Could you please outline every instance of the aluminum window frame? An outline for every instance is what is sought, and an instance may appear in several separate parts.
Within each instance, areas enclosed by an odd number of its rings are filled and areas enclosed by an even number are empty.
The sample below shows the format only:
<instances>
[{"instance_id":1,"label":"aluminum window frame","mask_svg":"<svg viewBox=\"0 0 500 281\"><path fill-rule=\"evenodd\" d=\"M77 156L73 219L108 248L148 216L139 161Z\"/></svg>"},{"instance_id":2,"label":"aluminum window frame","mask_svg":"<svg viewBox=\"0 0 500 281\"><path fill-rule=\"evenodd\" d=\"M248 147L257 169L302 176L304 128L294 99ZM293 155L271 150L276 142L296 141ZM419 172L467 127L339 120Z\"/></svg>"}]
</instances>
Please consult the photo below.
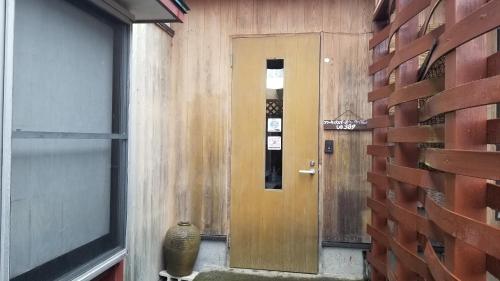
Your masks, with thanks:
<instances>
[{"instance_id":1,"label":"aluminum window frame","mask_svg":"<svg viewBox=\"0 0 500 281\"><path fill-rule=\"evenodd\" d=\"M114 5L107 4L97 0L88 0L88 3L95 5L95 9L109 17L121 23L126 29L121 33L119 51L115 50L115 60L121 69L117 72L114 67L113 82L113 113L118 102L119 121L116 119L119 133L105 134L62 132L40 132L12 131L12 121L14 38L15 6L17 0L6 0L0 2L0 149L0 179L1 183L0 190L0 281L10 281L10 226L11 184L12 138L19 138L82 139L106 139L123 142L119 145L113 146L118 150L113 152L119 159L119 166L116 186L118 191L116 203L118 231L118 247L100 255L88 263L73 270L57 280L72 280L85 281L93 279L124 259L126 255L126 231L128 164L128 126L129 84L132 23L129 18L124 17L123 9L119 9ZM114 207L110 206L112 212Z\"/></svg>"}]
</instances>

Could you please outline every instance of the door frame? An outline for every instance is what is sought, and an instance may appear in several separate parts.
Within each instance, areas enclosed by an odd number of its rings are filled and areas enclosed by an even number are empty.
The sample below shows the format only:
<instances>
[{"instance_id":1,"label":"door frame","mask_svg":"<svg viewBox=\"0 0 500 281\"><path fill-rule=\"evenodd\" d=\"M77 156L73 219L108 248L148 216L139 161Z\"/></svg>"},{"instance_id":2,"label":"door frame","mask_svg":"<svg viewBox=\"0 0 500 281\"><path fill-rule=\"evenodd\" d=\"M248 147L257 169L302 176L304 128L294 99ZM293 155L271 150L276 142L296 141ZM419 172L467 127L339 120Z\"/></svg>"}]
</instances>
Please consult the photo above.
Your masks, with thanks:
<instances>
[{"instance_id":1,"label":"door frame","mask_svg":"<svg viewBox=\"0 0 500 281\"><path fill-rule=\"evenodd\" d=\"M323 114L321 104L322 106L322 70L321 63L322 59L323 37L324 32L300 32L298 33L289 33L237 34L230 35L230 69L229 73L230 81L230 94L227 103L228 103L229 125L228 143L229 151L227 160L229 165L228 170L228 174L227 211L227 228L226 248L227 264L230 268L230 261L231 257L230 253L231 241L231 213L232 173L232 134L233 130L232 109L232 102L234 94L233 89L233 73L234 51L234 47L233 45L234 39L247 38L289 37L304 35L317 35L320 41L319 48L319 54L318 58L319 62L318 73L318 114L317 118L318 134L318 144L317 142L318 151L317 160L318 158L317 169L317 187L318 191L316 200L318 205L316 219L317 217L317 243L318 245L316 254L318 258L318 274L320 269L319 266L320 260L322 233L322 206L321 201L323 188L322 184L323 176L322 170L321 145L322 128L321 123L321 118ZM251 269L255 271L260 269Z\"/></svg>"}]
</instances>

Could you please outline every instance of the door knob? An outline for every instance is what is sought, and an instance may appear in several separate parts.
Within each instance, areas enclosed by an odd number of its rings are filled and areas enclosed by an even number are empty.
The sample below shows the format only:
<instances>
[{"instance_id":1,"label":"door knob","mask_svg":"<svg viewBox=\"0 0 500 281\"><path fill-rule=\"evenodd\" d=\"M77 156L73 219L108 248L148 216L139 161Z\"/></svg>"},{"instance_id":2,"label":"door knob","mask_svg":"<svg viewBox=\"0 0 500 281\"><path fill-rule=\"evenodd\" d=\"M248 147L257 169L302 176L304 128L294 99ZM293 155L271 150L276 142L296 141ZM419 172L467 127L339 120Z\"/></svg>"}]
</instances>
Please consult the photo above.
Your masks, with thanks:
<instances>
[{"instance_id":1,"label":"door knob","mask_svg":"<svg viewBox=\"0 0 500 281\"><path fill-rule=\"evenodd\" d=\"M313 175L317 172L316 171L315 169L309 169L307 170L299 170L300 175L301 174L306 174Z\"/></svg>"}]
</instances>

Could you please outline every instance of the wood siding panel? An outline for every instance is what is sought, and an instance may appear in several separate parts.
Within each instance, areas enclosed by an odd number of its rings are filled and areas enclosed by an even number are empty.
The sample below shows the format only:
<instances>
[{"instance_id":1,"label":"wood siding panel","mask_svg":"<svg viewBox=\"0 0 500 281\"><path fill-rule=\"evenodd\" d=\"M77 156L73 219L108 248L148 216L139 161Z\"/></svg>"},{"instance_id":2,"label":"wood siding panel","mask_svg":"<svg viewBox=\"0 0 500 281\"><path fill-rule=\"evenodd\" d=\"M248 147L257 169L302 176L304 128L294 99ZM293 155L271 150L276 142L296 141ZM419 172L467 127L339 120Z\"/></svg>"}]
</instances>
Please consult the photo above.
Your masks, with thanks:
<instances>
[{"instance_id":1,"label":"wood siding panel","mask_svg":"<svg viewBox=\"0 0 500 281\"><path fill-rule=\"evenodd\" d=\"M320 181L323 188L323 240L350 242L369 242L369 238L365 233L364 227L370 218L365 199L369 194L370 190L366 177L367 172L371 166L371 161L366 152L367 145L371 143L371 134L367 131L321 131L322 139L334 141L334 153L330 155L322 153L322 172ZM322 58L330 59L329 64L322 60L322 90L321 101L322 119L334 119L346 111L350 110L361 117L367 119L371 113L370 105L366 101L366 93L371 92L371 81L366 78L366 69L370 61L370 55L365 48L371 35L357 35L325 33L323 37ZM354 119L360 118L350 113L346 113L343 117ZM320 145L320 151L324 151L324 141Z\"/></svg>"},{"instance_id":2,"label":"wood siding panel","mask_svg":"<svg viewBox=\"0 0 500 281\"><path fill-rule=\"evenodd\" d=\"M167 113L167 100L172 96L169 87L169 75L171 40L169 35L154 25L135 25L133 29L130 96L129 147L129 168L127 226L127 244L128 254L126 264L126 280L158 280L158 272L163 268L162 261L161 246L168 227L174 222L174 198L173 189L168 189L168 172L173 158L171 153L175 150L169 148L165 141L170 131L168 120L170 116Z\"/></svg>"},{"instance_id":3,"label":"wood siding panel","mask_svg":"<svg viewBox=\"0 0 500 281\"><path fill-rule=\"evenodd\" d=\"M322 30L323 23L322 10L322 0L310 0L308 1L306 0L306 4L304 8L304 29L309 32L321 32Z\"/></svg>"},{"instance_id":4,"label":"wood siding panel","mask_svg":"<svg viewBox=\"0 0 500 281\"><path fill-rule=\"evenodd\" d=\"M242 34L251 33L255 32L254 29L255 25L254 0L238 0L237 3L237 15L236 28L237 26L236 32Z\"/></svg>"},{"instance_id":5,"label":"wood siding panel","mask_svg":"<svg viewBox=\"0 0 500 281\"><path fill-rule=\"evenodd\" d=\"M255 9L256 25L257 27L256 32L259 34L267 34L271 33L271 18L273 17L272 13L273 1L263 0L255 0Z\"/></svg>"},{"instance_id":6,"label":"wood siding panel","mask_svg":"<svg viewBox=\"0 0 500 281\"><path fill-rule=\"evenodd\" d=\"M328 111L330 116L343 109L346 101L357 110L357 114L364 117L370 116L369 105L366 101L366 94L369 90L370 80L363 67L370 62L366 51L368 47L367 39L371 31L371 17L374 7L373 0L344 1L340 0L238 0L234 1L226 0L210 1L193 0L189 2L191 9L185 24L172 24L176 34L173 40L172 59L172 96L168 105L172 131L167 137L168 146L173 150L171 158L175 164L169 165L169 179L167 188L174 190L176 195L176 219L188 219L201 228L204 234L228 234L228 210L230 156L231 52L231 36L290 33L327 32L335 33L323 39L323 46L336 47L335 55L341 58L347 53L351 54L339 62L338 68L352 73L339 73L332 77L321 77L322 111ZM338 233L338 220L332 212L332 206L338 203L340 189L332 186L351 179L338 179L327 189L320 186L320 190L330 193L323 198L320 194L320 202L325 202L328 213L322 233ZM344 145L359 145L358 150L349 152L348 158L366 159L364 133L346 133ZM359 183L364 180L369 163L359 162L360 177L356 179L352 194L361 188L369 187ZM366 240L361 222L367 218L363 216L354 222L359 232L352 241ZM342 203L348 206L358 206L366 204L357 199L366 197L364 193L357 195L348 195L345 200L354 200L354 204ZM365 59L348 61L356 52ZM342 101L337 100L340 89L346 93ZM324 173L341 174L324 169ZM348 42L337 42L349 38ZM325 141L320 138L320 145ZM326 88L323 83L329 83Z\"/></svg>"}]
</instances>

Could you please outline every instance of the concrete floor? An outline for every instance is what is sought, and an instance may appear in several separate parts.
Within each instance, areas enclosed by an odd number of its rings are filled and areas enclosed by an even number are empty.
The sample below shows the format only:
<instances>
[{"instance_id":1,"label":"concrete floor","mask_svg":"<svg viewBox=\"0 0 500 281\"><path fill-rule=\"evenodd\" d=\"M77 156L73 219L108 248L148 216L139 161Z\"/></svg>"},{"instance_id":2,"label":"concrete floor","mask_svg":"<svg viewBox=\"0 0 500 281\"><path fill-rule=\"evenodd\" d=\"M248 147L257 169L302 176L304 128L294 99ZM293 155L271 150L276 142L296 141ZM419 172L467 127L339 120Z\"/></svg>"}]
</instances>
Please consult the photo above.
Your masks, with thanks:
<instances>
[{"instance_id":1,"label":"concrete floor","mask_svg":"<svg viewBox=\"0 0 500 281\"><path fill-rule=\"evenodd\" d=\"M317 278L311 277L306 277L276 276L265 276L260 274L258 275L253 275L240 273L230 272L213 271L213 272L200 273L196 279L195 277L195 281L300 281L304 280L313 281L343 281L338 279L321 277Z\"/></svg>"}]
</instances>

